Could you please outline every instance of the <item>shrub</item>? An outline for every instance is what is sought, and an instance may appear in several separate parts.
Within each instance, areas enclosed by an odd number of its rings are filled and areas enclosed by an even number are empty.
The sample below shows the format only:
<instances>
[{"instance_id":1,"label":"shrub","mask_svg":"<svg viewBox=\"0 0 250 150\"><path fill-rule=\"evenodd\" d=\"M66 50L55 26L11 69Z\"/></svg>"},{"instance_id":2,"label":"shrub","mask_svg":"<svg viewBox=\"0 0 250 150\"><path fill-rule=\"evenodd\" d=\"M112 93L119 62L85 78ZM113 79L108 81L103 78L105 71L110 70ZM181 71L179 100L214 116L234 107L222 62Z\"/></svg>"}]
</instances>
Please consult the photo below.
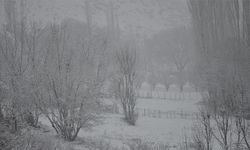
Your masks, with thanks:
<instances>
[{"instance_id":1,"label":"shrub","mask_svg":"<svg viewBox=\"0 0 250 150\"><path fill-rule=\"evenodd\" d=\"M54 137L51 135L46 135L40 132L41 131L36 131L32 129L33 130L27 131L26 131L18 137L14 144L15 145L13 149L16 150L24 150L22 149L29 150L74 150L74 149L69 143L61 141L55 137Z\"/></svg>"},{"instance_id":2,"label":"shrub","mask_svg":"<svg viewBox=\"0 0 250 150\"><path fill-rule=\"evenodd\" d=\"M116 57L119 70L118 73L118 77L116 81L117 83L117 87L115 91L116 92L116 96L120 99L125 117L125 120L131 125L135 125L137 119L137 115L135 111L136 101L137 100L136 95L136 88L135 84L136 80L136 60L137 58L135 49L128 45L126 45L122 50L116 53Z\"/></svg>"},{"instance_id":3,"label":"shrub","mask_svg":"<svg viewBox=\"0 0 250 150\"><path fill-rule=\"evenodd\" d=\"M6 124L2 121L0 123L0 149L8 150L11 149L11 143L13 138L14 138L12 134L10 133L9 129Z\"/></svg>"}]
</instances>

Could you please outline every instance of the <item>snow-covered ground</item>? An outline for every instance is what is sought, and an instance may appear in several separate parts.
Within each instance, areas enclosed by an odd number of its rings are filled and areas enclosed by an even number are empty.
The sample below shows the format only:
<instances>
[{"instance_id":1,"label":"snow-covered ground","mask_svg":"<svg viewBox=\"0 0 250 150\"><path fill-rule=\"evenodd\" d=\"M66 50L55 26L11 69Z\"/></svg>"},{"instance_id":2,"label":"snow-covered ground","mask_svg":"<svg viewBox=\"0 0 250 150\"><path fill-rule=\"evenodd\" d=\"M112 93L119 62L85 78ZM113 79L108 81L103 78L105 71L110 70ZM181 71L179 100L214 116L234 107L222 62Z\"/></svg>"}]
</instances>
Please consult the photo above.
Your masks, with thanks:
<instances>
[{"instance_id":1,"label":"snow-covered ground","mask_svg":"<svg viewBox=\"0 0 250 150\"><path fill-rule=\"evenodd\" d=\"M135 126L131 126L124 122L121 115L107 114L104 120L101 125L96 126L90 131L86 131L82 130L79 134L80 137L88 136L93 138L98 137L103 137L104 139L117 140L124 141L134 139L141 139L144 141L149 142L162 143L172 145L170 146L176 145L180 142L185 134L187 135L190 134L191 129L193 122L192 120L182 119L164 119L144 117L139 118Z\"/></svg>"},{"instance_id":2,"label":"snow-covered ground","mask_svg":"<svg viewBox=\"0 0 250 150\"><path fill-rule=\"evenodd\" d=\"M112 142L113 140L116 144L118 139L122 144L122 141L130 140L135 139L141 139L147 142L147 141L159 143L168 144L171 146L176 146L183 141L184 134L185 136L190 137L192 127L195 120L188 119L172 118L173 119L167 118L155 118L144 116L140 116L137 121L136 126L131 126L124 122L122 118L122 114L104 114L103 122L96 126L90 131L86 131L82 130L79 134L80 137L85 136L93 138L97 138L103 137L104 139L108 139ZM138 99L137 103L137 107L142 109L146 109L166 111L181 111L196 112L198 111L197 104L198 100L183 101L179 101L159 99Z\"/></svg>"},{"instance_id":3,"label":"snow-covered ground","mask_svg":"<svg viewBox=\"0 0 250 150\"><path fill-rule=\"evenodd\" d=\"M79 134L79 137L85 138L96 139L103 139L110 142L114 146L120 147L124 145L124 141L127 141L136 139L140 139L146 142L152 142L164 144L168 144L173 147L178 145L179 143L183 142L184 135L190 137L193 125L193 123L196 121L191 119L169 118L156 118L144 116L139 116L135 126L131 126L126 123L123 119L122 114L115 114L108 113L104 114L102 119L101 119L100 123L95 126L90 130L86 130L82 129ZM182 110L189 111L197 111L197 101L177 101L169 100L147 99L138 99L138 108L158 109L163 111L167 111L171 110L178 111ZM49 125L49 121L43 120L42 122Z\"/></svg>"},{"instance_id":4,"label":"snow-covered ground","mask_svg":"<svg viewBox=\"0 0 250 150\"><path fill-rule=\"evenodd\" d=\"M169 111L182 111L180 110L191 112L197 112L198 108L197 106L198 100L176 100L158 99L138 99L137 102L137 107L140 108L150 109L154 110Z\"/></svg>"}]
</instances>

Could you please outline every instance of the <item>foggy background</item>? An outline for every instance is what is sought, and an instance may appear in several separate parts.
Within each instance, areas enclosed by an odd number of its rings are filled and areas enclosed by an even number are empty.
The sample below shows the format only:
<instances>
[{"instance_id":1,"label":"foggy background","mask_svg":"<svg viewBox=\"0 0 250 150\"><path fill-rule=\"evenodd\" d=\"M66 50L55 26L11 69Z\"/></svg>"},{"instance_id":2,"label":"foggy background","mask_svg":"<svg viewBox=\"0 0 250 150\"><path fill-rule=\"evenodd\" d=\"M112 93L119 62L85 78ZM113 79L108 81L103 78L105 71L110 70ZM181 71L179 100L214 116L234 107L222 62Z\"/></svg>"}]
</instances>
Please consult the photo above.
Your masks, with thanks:
<instances>
[{"instance_id":1,"label":"foggy background","mask_svg":"<svg viewBox=\"0 0 250 150\"><path fill-rule=\"evenodd\" d=\"M0 0L0 149L7 150L48 150L52 149L69 150L188 150L250 150L249 112L250 38L250 0L244 0Z\"/></svg>"}]
</instances>

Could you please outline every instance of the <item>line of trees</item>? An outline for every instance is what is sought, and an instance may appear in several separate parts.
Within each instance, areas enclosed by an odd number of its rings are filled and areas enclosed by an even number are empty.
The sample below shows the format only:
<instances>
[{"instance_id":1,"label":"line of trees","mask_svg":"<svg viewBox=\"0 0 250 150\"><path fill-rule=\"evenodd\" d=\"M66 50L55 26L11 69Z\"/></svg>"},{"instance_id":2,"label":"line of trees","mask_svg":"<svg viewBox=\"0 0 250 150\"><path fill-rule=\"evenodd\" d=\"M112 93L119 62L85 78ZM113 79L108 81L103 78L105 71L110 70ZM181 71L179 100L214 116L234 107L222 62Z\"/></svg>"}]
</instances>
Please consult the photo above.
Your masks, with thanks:
<instances>
[{"instance_id":1,"label":"line of trees","mask_svg":"<svg viewBox=\"0 0 250 150\"><path fill-rule=\"evenodd\" d=\"M209 150L213 149L212 142L214 138L223 150L238 149L250 149L249 143L250 139L249 122L249 111L250 75L250 71L249 67L250 63L250 40L250 25L249 11L250 5L249 0L189 0L188 3L192 18L192 22L196 45L196 64L194 69L197 85L204 91L203 103L205 107L201 114L201 120L202 134L199 136L195 136L195 142L204 144L199 144L198 149L204 149Z\"/></svg>"}]
</instances>

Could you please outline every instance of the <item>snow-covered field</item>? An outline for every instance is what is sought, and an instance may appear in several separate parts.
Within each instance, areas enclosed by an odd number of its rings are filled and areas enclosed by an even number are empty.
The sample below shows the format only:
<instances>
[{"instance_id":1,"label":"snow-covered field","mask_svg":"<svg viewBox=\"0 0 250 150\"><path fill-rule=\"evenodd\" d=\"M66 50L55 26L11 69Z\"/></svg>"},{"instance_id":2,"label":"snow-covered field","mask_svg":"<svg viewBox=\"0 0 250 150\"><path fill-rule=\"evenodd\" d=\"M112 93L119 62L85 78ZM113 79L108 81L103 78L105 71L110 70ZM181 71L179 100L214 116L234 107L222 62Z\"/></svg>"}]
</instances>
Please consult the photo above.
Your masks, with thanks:
<instances>
[{"instance_id":1,"label":"snow-covered field","mask_svg":"<svg viewBox=\"0 0 250 150\"><path fill-rule=\"evenodd\" d=\"M140 116L137 121L136 126L131 126L126 123L122 120L122 114L105 114L103 119L101 123L94 127L90 131L86 131L82 130L78 136L86 136L94 138L99 137L97 138L104 137L102 138L107 139L118 141L116 140L124 141L134 139L141 139L144 141L148 141L152 142L168 144L172 146L178 145L183 139L184 135L189 136L191 132L192 127L195 120L187 119L174 118L170 119L164 118L155 118L143 116L143 117ZM174 101L170 100L150 99L139 99L137 108L142 108L165 111L190 111L194 112L198 110L197 107L197 101Z\"/></svg>"},{"instance_id":2,"label":"snow-covered field","mask_svg":"<svg viewBox=\"0 0 250 150\"><path fill-rule=\"evenodd\" d=\"M178 144L186 133L186 135L190 134L191 129L193 121L185 119L164 119L144 117L138 119L136 126L130 126L122 120L122 116L120 115L108 114L102 124L95 127L90 131L86 131L82 130L79 134L79 136L86 136L94 138L97 137L103 137L104 139L117 140L124 141L134 139L141 139L144 141L160 143L168 144L173 146Z\"/></svg>"},{"instance_id":3,"label":"snow-covered field","mask_svg":"<svg viewBox=\"0 0 250 150\"><path fill-rule=\"evenodd\" d=\"M191 119L169 118L156 118L144 116L139 116L139 117L135 126L131 126L126 123L123 119L122 114L115 114L108 113L104 114L102 119L101 119L100 123L95 126L90 130L86 130L82 129L79 134L79 137L85 138L96 139L103 139L110 142L113 146L117 147L121 147L124 145L124 141L139 139L146 142L152 142L170 145L172 147L176 146L183 141L184 136L190 137L192 129L193 123L196 121ZM158 109L164 111L174 110L175 111L197 111L197 101L177 101L169 100L147 99L138 99L138 108ZM49 125L48 121L44 120L43 122Z\"/></svg>"}]
</instances>

